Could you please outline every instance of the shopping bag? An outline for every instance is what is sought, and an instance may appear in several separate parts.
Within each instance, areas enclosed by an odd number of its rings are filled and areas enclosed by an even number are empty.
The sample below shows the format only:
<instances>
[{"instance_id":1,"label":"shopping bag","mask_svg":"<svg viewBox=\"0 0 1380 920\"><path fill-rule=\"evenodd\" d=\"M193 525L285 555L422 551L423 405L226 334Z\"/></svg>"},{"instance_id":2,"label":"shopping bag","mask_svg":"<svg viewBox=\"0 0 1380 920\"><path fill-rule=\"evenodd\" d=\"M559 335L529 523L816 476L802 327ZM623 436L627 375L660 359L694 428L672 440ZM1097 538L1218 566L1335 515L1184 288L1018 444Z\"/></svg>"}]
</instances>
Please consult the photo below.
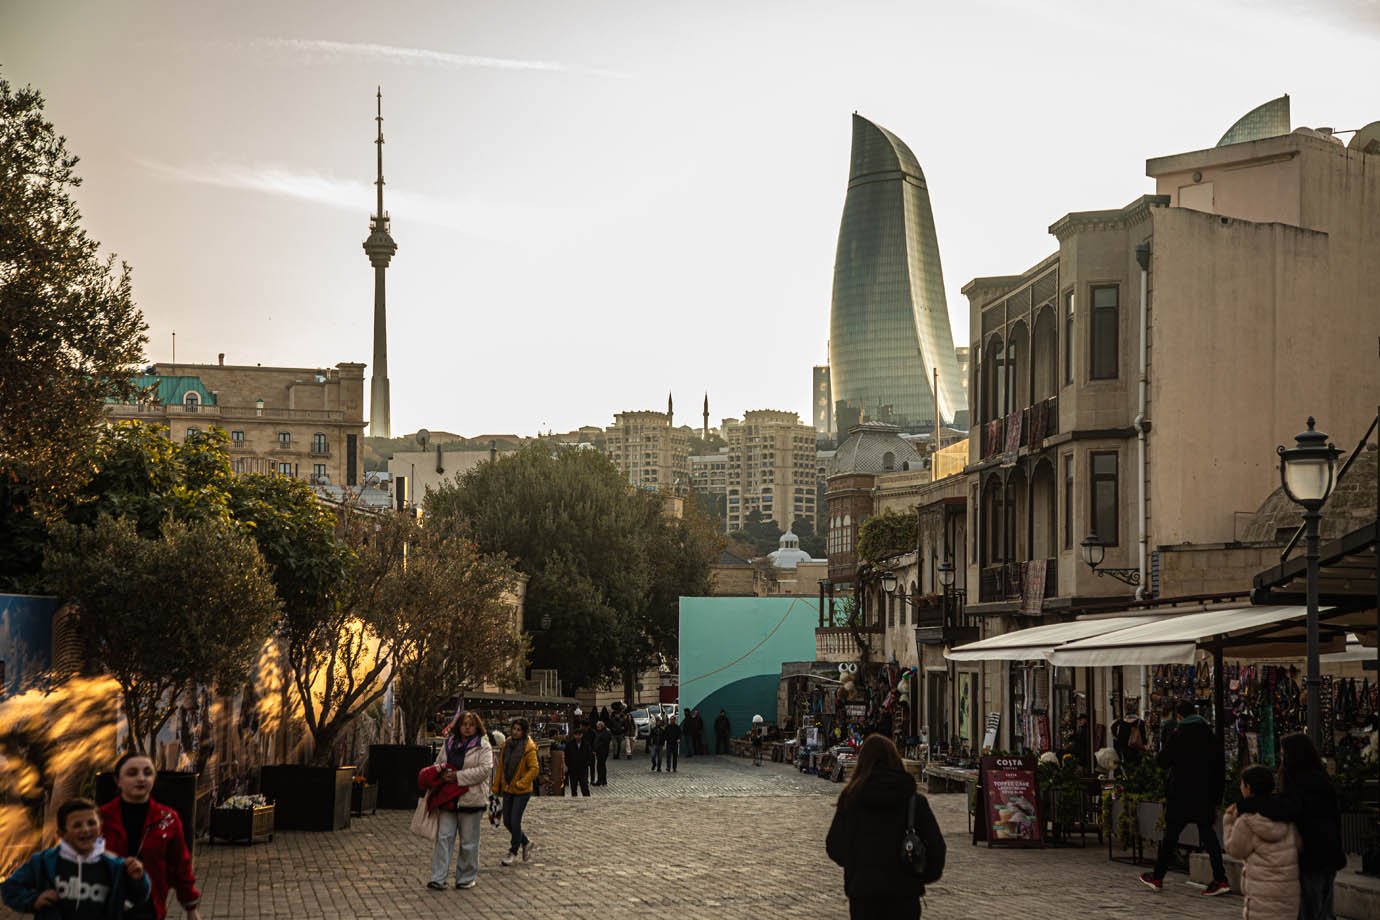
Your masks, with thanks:
<instances>
[{"instance_id":1,"label":"shopping bag","mask_svg":"<svg viewBox=\"0 0 1380 920\"><path fill-rule=\"evenodd\" d=\"M438 813L434 811L429 812L427 808L427 797L420 797L412 817L409 828L412 833L422 838L434 841L438 832L439 817Z\"/></svg>"}]
</instances>

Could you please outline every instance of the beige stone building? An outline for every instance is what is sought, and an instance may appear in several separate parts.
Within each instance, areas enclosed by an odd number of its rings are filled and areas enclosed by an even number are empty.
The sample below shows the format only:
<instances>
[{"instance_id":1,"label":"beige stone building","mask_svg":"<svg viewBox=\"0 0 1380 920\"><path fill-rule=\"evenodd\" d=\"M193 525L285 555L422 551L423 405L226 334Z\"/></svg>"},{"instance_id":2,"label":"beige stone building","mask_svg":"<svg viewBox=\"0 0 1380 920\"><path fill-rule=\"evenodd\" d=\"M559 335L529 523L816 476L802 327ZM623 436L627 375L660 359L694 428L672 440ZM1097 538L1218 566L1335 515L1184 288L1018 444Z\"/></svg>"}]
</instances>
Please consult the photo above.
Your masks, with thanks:
<instances>
[{"instance_id":1,"label":"beige stone building","mask_svg":"<svg viewBox=\"0 0 1380 920\"><path fill-rule=\"evenodd\" d=\"M1221 596L1248 604L1249 575L1272 556L1249 530L1254 511L1278 486L1277 444L1290 444L1310 414L1343 447L1353 446L1375 415L1380 393L1376 362L1380 317L1374 298L1380 254L1380 157L1303 128L1292 133L1149 160L1146 170L1157 190L1119 209L1068 213L1049 227L1059 246L1049 257L1019 274L974 279L964 289L970 300L972 433L967 478L968 612L979 615L984 637L1077 613L1124 609L1139 598L1192 602ZM1097 725L1104 725L1146 679L1141 668L1096 671L1087 686L1028 663L959 663L952 673L977 687L971 714L1004 713L998 746L1014 745L1007 722L1021 700L1080 692L1093 701ZM1093 536L1106 550L1099 572L1086 565L1079 545ZM976 724L949 727L950 737L978 738ZM1105 575L1115 568L1131 585Z\"/></svg>"},{"instance_id":2,"label":"beige stone building","mask_svg":"<svg viewBox=\"0 0 1380 920\"><path fill-rule=\"evenodd\" d=\"M388 462L389 481L396 502L400 488L406 492L401 497L405 506L421 507L425 503L426 495L445 483L453 481L487 460L512 453L512 450L444 450L438 445L427 450L397 451Z\"/></svg>"},{"instance_id":3,"label":"beige stone building","mask_svg":"<svg viewBox=\"0 0 1380 920\"><path fill-rule=\"evenodd\" d=\"M156 394L153 399L139 404L112 403L106 407L110 419L132 419L168 426L170 438L184 440L189 431L219 427L228 433L233 469L238 473L275 473L318 483L358 488L363 482L363 363L342 363L330 368L297 368L225 365L222 358L218 364L156 364L134 382Z\"/></svg>"},{"instance_id":4,"label":"beige stone building","mask_svg":"<svg viewBox=\"0 0 1380 920\"><path fill-rule=\"evenodd\" d=\"M729 452L727 448L721 448L718 452L711 454L693 455L689 458L691 473L691 480L694 491L699 493L726 496L728 487Z\"/></svg>"},{"instance_id":5,"label":"beige stone building","mask_svg":"<svg viewBox=\"0 0 1380 920\"><path fill-rule=\"evenodd\" d=\"M629 411L615 415L614 424L604 432L604 452L635 488L679 494L689 491L691 483L689 444L692 431L687 427L673 427L671 414L653 411Z\"/></svg>"},{"instance_id":6,"label":"beige stone building","mask_svg":"<svg viewBox=\"0 0 1380 920\"><path fill-rule=\"evenodd\" d=\"M725 419L721 431L729 446L726 476L727 528L729 532L741 529L753 510L761 511L764 519L772 519L783 532L789 530L796 519L803 517L813 522L817 511L816 432L812 425L802 424L796 412L769 410L753 410L745 413L743 420Z\"/></svg>"}]
</instances>

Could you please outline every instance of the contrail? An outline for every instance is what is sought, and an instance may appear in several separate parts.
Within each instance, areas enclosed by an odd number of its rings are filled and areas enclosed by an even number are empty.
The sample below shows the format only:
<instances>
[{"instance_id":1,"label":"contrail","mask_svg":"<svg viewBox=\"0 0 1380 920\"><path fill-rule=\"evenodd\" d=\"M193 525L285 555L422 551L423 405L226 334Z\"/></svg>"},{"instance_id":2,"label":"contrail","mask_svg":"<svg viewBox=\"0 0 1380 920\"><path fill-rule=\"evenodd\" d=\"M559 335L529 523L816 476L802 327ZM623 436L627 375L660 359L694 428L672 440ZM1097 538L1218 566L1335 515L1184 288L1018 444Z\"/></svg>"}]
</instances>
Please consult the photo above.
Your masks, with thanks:
<instances>
[{"instance_id":1,"label":"contrail","mask_svg":"<svg viewBox=\"0 0 1380 920\"><path fill-rule=\"evenodd\" d=\"M559 62L457 54L426 49L395 46L373 43L356 43L321 40L267 38L250 42L252 47L334 55L345 55L380 60L388 60L454 69L484 68L517 71L531 71L579 74L622 79L630 78L631 74L609 70L568 66Z\"/></svg>"}]
</instances>

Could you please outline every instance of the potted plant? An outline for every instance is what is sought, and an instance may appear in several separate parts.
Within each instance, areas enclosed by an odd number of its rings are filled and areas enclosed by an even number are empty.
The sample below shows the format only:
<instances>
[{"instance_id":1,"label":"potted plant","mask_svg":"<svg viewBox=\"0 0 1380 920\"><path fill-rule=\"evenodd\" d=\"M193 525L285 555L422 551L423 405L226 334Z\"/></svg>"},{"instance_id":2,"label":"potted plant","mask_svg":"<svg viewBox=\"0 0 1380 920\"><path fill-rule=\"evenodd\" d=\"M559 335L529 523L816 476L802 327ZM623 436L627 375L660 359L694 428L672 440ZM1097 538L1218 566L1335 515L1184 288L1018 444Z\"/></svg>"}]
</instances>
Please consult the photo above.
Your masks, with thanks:
<instances>
[{"instance_id":1,"label":"potted plant","mask_svg":"<svg viewBox=\"0 0 1380 920\"><path fill-rule=\"evenodd\" d=\"M272 841L275 823L275 807L267 802L263 795L230 796L220 805L211 810L209 840L213 841L217 839L249 845L262 840Z\"/></svg>"},{"instance_id":2,"label":"potted plant","mask_svg":"<svg viewBox=\"0 0 1380 920\"><path fill-rule=\"evenodd\" d=\"M367 777L362 775L356 775L353 779L351 794L351 813L357 817L362 817L366 811L372 814L376 814L378 803L378 784L369 783Z\"/></svg>"},{"instance_id":3,"label":"potted plant","mask_svg":"<svg viewBox=\"0 0 1380 920\"><path fill-rule=\"evenodd\" d=\"M276 806L275 829L286 830L327 831L348 828L350 821L353 778L357 769L353 766L267 765L261 768L260 786L262 794Z\"/></svg>"}]
</instances>

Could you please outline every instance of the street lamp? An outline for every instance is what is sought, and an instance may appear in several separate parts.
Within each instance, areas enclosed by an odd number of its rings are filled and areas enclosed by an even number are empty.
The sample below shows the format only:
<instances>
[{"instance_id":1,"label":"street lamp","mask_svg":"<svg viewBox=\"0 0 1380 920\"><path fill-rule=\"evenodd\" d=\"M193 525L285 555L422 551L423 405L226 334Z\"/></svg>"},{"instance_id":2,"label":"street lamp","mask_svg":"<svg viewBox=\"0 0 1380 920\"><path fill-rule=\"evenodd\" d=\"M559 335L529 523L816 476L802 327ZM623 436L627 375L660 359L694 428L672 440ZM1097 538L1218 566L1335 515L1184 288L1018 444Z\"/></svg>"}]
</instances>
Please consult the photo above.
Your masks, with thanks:
<instances>
[{"instance_id":1,"label":"street lamp","mask_svg":"<svg viewBox=\"0 0 1380 920\"><path fill-rule=\"evenodd\" d=\"M938 566L939 580L940 584L946 591L953 586L955 579L955 567L951 558L947 558Z\"/></svg>"},{"instance_id":2,"label":"street lamp","mask_svg":"<svg viewBox=\"0 0 1380 920\"><path fill-rule=\"evenodd\" d=\"M1307 420L1307 430L1296 436L1296 446L1292 448L1279 447L1281 483L1285 494L1303 509L1306 545L1306 579L1307 731L1315 746L1322 747L1320 707L1319 618L1319 530L1320 512L1334 486L1336 461L1341 452L1327 440L1327 435L1314 430L1315 420L1311 415Z\"/></svg>"},{"instance_id":3,"label":"street lamp","mask_svg":"<svg viewBox=\"0 0 1380 920\"><path fill-rule=\"evenodd\" d=\"M894 572L889 571L882 573L880 582L883 591L889 595L894 594L898 583L897 578Z\"/></svg>"},{"instance_id":4,"label":"street lamp","mask_svg":"<svg viewBox=\"0 0 1380 920\"><path fill-rule=\"evenodd\" d=\"M1098 536L1095 531L1091 531L1080 544L1085 562L1098 577L1109 576L1130 586L1138 586L1141 582L1141 573L1139 568L1105 568L1100 567L1105 557L1105 545Z\"/></svg>"}]
</instances>

